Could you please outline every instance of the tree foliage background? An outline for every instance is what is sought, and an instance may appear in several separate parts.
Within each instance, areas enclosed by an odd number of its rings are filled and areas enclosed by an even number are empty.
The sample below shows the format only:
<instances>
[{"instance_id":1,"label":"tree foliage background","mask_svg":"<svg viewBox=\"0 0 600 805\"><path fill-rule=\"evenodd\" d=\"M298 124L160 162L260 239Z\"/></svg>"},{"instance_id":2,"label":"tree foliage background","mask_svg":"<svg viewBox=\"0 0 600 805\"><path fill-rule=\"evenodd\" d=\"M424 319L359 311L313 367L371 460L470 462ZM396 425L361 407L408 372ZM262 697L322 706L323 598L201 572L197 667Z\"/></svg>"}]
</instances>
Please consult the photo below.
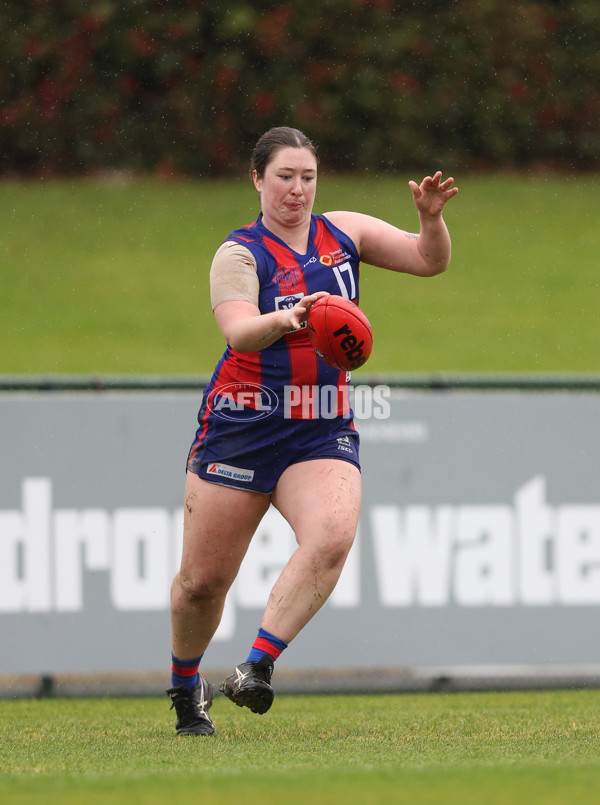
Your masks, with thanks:
<instances>
[{"instance_id":1,"label":"tree foliage background","mask_svg":"<svg viewBox=\"0 0 600 805\"><path fill-rule=\"evenodd\" d=\"M600 166L600 3L589 0L293 0L117 0L4 0L0 7L0 175L84 174L108 169L191 175L219 175L246 170L249 148L268 126L286 124L301 127L317 144L331 169L384 171L418 167L471 170L540 165L572 170L597 170Z\"/></svg>"}]
</instances>

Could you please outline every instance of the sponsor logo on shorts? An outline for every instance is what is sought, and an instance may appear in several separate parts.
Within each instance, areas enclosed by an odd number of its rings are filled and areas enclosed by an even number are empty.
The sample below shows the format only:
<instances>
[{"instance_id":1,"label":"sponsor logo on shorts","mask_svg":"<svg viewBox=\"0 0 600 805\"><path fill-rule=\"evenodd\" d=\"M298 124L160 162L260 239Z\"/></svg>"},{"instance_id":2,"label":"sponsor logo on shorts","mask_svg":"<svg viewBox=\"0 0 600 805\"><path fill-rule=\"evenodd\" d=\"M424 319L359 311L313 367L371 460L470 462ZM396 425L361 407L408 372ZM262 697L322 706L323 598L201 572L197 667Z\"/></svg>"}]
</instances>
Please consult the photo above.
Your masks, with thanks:
<instances>
[{"instance_id":1,"label":"sponsor logo on shorts","mask_svg":"<svg viewBox=\"0 0 600 805\"><path fill-rule=\"evenodd\" d=\"M338 437L337 440L338 446L338 450L341 451L346 452L351 454L353 452L351 448L351 444L350 440L348 436L344 436L342 437Z\"/></svg>"},{"instance_id":2,"label":"sponsor logo on shorts","mask_svg":"<svg viewBox=\"0 0 600 805\"><path fill-rule=\"evenodd\" d=\"M252 481L254 477L254 470L240 468L217 462L211 462L207 469L207 474L213 475L248 483Z\"/></svg>"}]
</instances>

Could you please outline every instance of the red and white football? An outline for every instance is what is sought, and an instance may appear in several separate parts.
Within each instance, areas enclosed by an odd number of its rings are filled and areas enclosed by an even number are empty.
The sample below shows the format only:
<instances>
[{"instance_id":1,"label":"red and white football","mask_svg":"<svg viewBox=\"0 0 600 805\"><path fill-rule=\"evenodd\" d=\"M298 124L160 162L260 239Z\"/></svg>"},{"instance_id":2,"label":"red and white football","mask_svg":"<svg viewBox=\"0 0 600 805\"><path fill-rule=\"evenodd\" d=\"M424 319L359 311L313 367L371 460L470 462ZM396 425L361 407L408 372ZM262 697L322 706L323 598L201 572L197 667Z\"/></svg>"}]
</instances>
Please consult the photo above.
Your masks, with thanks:
<instances>
[{"instance_id":1,"label":"red and white football","mask_svg":"<svg viewBox=\"0 0 600 805\"><path fill-rule=\"evenodd\" d=\"M341 296L331 295L317 299L310 309L307 322L308 333L312 346L320 357L331 366L346 371L357 369L365 363L371 354L373 339L371 327L367 317L356 304Z\"/></svg>"}]
</instances>

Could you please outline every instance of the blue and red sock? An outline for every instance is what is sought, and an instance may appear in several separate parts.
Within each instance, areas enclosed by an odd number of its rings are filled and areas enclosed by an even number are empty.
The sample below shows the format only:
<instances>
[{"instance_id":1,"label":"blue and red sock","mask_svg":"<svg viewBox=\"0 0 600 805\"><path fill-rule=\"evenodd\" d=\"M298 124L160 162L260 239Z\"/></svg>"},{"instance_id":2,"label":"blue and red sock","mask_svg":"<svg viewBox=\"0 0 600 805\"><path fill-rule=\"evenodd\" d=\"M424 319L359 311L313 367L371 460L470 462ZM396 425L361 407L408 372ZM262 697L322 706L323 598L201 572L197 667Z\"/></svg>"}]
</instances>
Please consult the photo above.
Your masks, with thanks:
<instances>
[{"instance_id":1,"label":"blue and red sock","mask_svg":"<svg viewBox=\"0 0 600 805\"><path fill-rule=\"evenodd\" d=\"M171 668L172 674L172 687L184 686L191 690L194 688L198 681L198 668L203 655L193 659L187 660L180 660L172 654L172 664Z\"/></svg>"},{"instance_id":2,"label":"blue and red sock","mask_svg":"<svg viewBox=\"0 0 600 805\"><path fill-rule=\"evenodd\" d=\"M256 639L253 644L252 648L246 662L258 662L267 653L274 661L278 658L285 648L287 648L288 644L262 628L260 628Z\"/></svg>"}]
</instances>

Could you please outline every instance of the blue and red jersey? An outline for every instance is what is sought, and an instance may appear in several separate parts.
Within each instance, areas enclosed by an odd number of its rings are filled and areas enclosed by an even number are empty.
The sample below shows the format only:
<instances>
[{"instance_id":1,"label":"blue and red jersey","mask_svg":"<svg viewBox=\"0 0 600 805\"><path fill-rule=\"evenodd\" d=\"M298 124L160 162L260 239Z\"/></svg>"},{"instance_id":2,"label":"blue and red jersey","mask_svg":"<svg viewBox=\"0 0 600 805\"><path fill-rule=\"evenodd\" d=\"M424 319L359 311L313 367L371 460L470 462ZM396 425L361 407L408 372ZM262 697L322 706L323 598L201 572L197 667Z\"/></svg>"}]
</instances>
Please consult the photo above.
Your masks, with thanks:
<instances>
[{"instance_id":1,"label":"blue and red jersey","mask_svg":"<svg viewBox=\"0 0 600 805\"><path fill-rule=\"evenodd\" d=\"M314 418L319 416L318 407L301 400L298 389L305 389L305 395L313 395L325 387L336 399L333 413L330 398L326 418L335 415L348 415L347 373L331 367L319 358L310 344L307 328L292 331L260 351L248 353L237 352L228 345L206 389L203 404L204 414L209 416L212 408L224 402L218 395L233 399L231 414L235 414L235 401L243 401L243 406L293 418ZM323 216L312 214L307 254L299 255L263 225L262 213L255 222L231 233L226 240L236 242L247 248L256 259L259 288L258 306L262 314L295 305L302 296L321 291L343 296L358 304L359 256L352 240Z\"/></svg>"}]
</instances>

